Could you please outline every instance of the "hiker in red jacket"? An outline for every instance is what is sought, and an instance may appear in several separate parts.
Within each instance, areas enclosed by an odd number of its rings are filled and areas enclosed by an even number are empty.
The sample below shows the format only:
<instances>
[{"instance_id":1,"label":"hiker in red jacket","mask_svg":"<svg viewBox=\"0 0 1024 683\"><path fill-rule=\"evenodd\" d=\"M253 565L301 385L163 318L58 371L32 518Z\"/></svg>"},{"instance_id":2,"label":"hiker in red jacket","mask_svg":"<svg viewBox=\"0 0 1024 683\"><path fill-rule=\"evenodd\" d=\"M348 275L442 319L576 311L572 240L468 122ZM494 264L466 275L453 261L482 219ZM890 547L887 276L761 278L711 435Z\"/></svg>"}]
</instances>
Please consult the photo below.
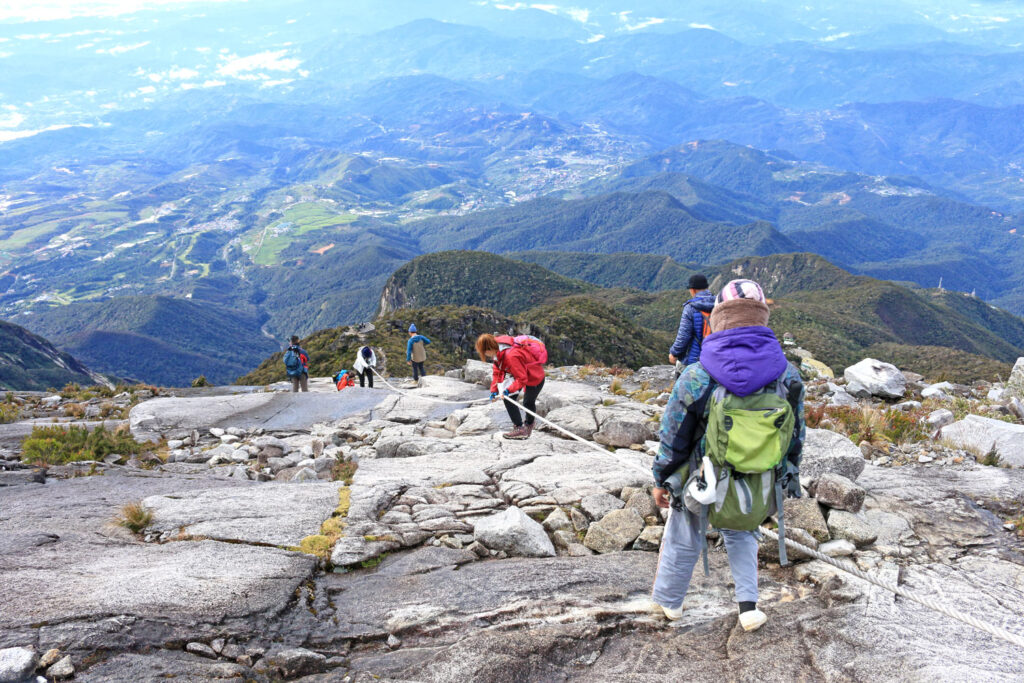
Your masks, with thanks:
<instances>
[{"instance_id":1,"label":"hiker in red jacket","mask_svg":"<svg viewBox=\"0 0 1024 683\"><path fill-rule=\"evenodd\" d=\"M491 388L491 401L498 400L500 387L507 383L503 390L504 396L512 398L523 392L522 404L526 409L536 412L536 400L545 382L544 364L547 359L547 353L542 342L536 338L524 336L514 338L506 335L496 337L490 334L483 334L477 340L476 349L482 361L493 363L493 376ZM512 401L503 401L515 428L502 436L507 439L521 440L531 437L534 425L534 415L527 414L524 421L522 413Z\"/></svg>"}]
</instances>

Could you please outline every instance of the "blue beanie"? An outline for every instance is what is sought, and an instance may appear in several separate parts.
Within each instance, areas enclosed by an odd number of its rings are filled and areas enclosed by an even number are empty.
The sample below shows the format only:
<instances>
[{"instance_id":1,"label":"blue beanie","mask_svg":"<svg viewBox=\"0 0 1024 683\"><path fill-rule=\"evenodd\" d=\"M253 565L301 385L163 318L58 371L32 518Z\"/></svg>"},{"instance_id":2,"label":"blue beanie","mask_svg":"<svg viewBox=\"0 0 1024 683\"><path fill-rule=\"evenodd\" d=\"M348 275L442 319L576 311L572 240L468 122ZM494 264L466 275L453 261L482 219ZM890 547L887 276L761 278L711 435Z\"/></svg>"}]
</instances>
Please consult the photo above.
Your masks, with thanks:
<instances>
[{"instance_id":1,"label":"blue beanie","mask_svg":"<svg viewBox=\"0 0 1024 683\"><path fill-rule=\"evenodd\" d=\"M418 331L416 326L413 322L413 324L411 324L408 331L411 333L415 333Z\"/></svg>"}]
</instances>

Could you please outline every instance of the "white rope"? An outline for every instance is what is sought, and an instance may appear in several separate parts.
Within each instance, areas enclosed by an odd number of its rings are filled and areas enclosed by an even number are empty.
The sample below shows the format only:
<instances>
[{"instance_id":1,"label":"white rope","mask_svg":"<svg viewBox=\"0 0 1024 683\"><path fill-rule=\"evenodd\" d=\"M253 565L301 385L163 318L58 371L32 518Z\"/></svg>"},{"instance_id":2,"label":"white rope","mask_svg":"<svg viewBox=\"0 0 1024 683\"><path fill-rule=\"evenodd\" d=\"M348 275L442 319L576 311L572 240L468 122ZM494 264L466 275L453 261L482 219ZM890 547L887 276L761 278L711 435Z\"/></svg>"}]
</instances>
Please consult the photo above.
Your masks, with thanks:
<instances>
[{"instance_id":1,"label":"white rope","mask_svg":"<svg viewBox=\"0 0 1024 683\"><path fill-rule=\"evenodd\" d=\"M945 606L934 600L919 595L905 588L870 575L851 563L831 557L789 538L785 538L786 545L824 562L856 577L952 618L1023 648L1024 648L1024 637L975 618L956 609ZM778 541L778 534L774 531L762 526L759 530L773 540Z\"/></svg>"},{"instance_id":2,"label":"white rope","mask_svg":"<svg viewBox=\"0 0 1024 683\"><path fill-rule=\"evenodd\" d=\"M441 404L466 406L485 401L490 401L490 399L477 399L458 401L451 401L423 395L413 394L398 388L388 382L386 378L382 375L374 368L370 368L374 374L382 380L390 389L399 394L415 399L428 401Z\"/></svg>"},{"instance_id":3,"label":"white rope","mask_svg":"<svg viewBox=\"0 0 1024 683\"><path fill-rule=\"evenodd\" d=\"M805 546L790 538L785 538L786 545L809 555L854 576L982 631L1018 646L1024 649L1024 637L975 618L951 607L947 607L929 598L921 596L898 585L873 577L849 562L838 560ZM645 477L650 476L649 472L590 441L584 439L517 403L508 396L502 395L501 398L565 435L604 455L613 457L625 467L642 471ZM424 396L412 396L421 399L440 403L466 405L467 402L455 402ZM778 541L778 533L761 525L760 531L773 540ZM388 387L401 394L411 395L393 386L374 369L374 373L380 377ZM488 399L479 399L468 403L473 403Z\"/></svg>"},{"instance_id":4,"label":"white rope","mask_svg":"<svg viewBox=\"0 0 1024 683\"><path fill-rule=\"evenodd\" d=\"M510 397L503 394L500 396L524 413L531 416L572 439L579 441L591 449L605 456L610 456L623 466L643 473L643 477L649 477L651 473L636 464L625 460L611 451L604 449L593 441L589 441L578 434L574 434L568 430L541 416L515 401ZM392 390L409 397L432 401L436 403L445 403L453 405L463 405L491 400L488 398L479 398L470 401L460 400L445 400L431 396L424 396L410 393L393 386L375 369L371 368L377 376Z\"/></svg>"}]
</instances>

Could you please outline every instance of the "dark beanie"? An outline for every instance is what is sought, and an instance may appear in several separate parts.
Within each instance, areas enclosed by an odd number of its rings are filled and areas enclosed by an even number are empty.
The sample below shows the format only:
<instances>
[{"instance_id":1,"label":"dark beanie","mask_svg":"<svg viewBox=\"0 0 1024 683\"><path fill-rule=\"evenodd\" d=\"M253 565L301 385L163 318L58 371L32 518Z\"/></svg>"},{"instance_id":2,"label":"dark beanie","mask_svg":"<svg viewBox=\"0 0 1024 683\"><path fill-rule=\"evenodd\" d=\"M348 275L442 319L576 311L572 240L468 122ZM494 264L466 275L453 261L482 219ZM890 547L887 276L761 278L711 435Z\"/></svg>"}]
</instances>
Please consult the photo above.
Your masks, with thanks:
<instances>
[{"instance_id":1,"label":"dark beanie","mask_svg":"<svg viewBox=\"0 0 1024 683\"><path fill-rule=\"evenodd\" d=\"M703 290L709 287L708 281L705 275L701 274L694 274L689 279L688 288L698 290Z\"/></svg>"}]
</instances>

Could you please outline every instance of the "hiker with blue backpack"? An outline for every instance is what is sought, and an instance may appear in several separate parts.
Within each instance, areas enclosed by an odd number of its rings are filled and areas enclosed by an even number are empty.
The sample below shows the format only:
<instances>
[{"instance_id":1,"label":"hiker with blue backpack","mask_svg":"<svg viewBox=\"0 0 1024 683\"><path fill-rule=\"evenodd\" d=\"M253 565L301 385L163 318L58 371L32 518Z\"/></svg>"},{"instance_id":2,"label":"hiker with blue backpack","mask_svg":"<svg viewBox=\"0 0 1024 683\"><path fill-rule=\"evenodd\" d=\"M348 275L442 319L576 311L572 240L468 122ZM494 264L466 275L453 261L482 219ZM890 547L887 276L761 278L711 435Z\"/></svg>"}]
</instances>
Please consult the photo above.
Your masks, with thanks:
<instances>
[{"instance_id":1,"label":"hiker with blue backpack","mask_svg":"<svg viewBox=\"0 0 1024 683\"><path fill-rule=\"evenodd\" d=\"M301 391L308 392L308 376L309 356L299 345L299 336L292 336L290 345L283 356L283 360L287 374L292 384L292 392L298 392L301 386Z\"/></svg>"},{"instance_id":2,"label":"hiker with blue backpack","mask_svg":"<svg viewBox=\"0 0 1024 683\"><path fill-rule=\"evenodd\" d=\"M510 399L503 401L514 428L503 435L504 439L517 440L527 439L532 435L535 419L533 415L527 413L524 420L523 414L513 401L522 392L522 406L528 410L536 412L536 400L544 385L546 375L544 369L548 356L546 348L540 339L527 335L518 336L481 334L474 345L482 362L492 362L492 380L490 397L492 402L499 399L499 392Z\"/></svg>"},{"instance_id":3,"label":"hiker with blue backpack","mask_svg":"<svg viewBox=\"0 0 1024 683\"><path fill-rule=\"evenodd\" d=\"M706 530L709 525L719 530L726 546L739 609L739 625L746 631L757 630L768 618L758 607L757 559L759 528L770 515L776 515L779 527L781 562L785 564L783 496L800 497L799 466L805 431L803 408L804 388L798 370L787 361L778 340L768 326L769 310L762 288L751 280L734 280L721 289L710 317L711 333L703 342L698 362L687 366L675 384L661 422L661 444L653 466L655 504L669 509L652 596L669 620L679 619L694 567L702 554L708 572Z\"/></svg>"},{"instance_id":4,"label":"hiker with blue backpack","mask_svg":"<svg viewBox=\"0 0 1024 683\"><path fill-rule=\"evenodd\" d=\"M417 327L413 322L408 329L409 339L407 343L407 363L412 366L413 376L413 381L417 381L421 376L425 376L424 364L426 360L426 351L425 347L431 343L430 339L418 333Z\"/></svg>"},{"instance_id":5,"label":"hiker with blue backpack","mask_svg":"<svg viewBox=\"0 0 1024 683\"><path fill-rule=\"evenodd\" d=\"M688 286L691 298L684 304L677 332L677 336L669 352L669 363L675 365L680 364L684 367L696 362L700 356L704 337L709 333L709 318L715 304L715 297L708 289L709 285L706 276L702 274L695 274L689 278Z\"/></svg>"}]
</instances>

